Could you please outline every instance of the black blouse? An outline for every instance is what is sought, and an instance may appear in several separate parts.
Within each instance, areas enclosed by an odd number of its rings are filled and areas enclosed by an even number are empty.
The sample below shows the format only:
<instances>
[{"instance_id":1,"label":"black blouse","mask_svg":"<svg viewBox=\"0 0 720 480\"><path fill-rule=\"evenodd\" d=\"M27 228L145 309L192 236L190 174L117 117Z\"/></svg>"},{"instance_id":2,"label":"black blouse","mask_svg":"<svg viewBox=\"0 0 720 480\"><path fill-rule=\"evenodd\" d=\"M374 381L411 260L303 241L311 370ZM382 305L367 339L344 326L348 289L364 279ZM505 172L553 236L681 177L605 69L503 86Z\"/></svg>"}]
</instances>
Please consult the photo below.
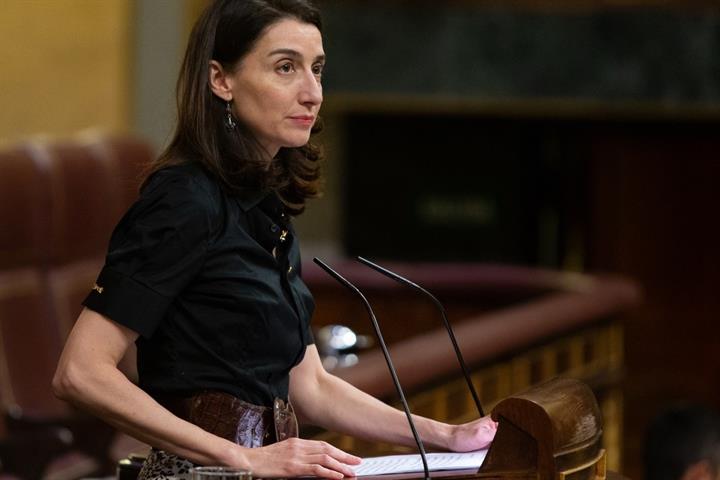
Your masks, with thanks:
<instances>
[{"instance_id":1,"label":"black blouse","mask_svg":"<svg viewBox=\"0 0 720 480\"><path fill-rule=\"evenodd\" d=\"M113 232L106 261L95 286L83 303L89 308L138 333L138 368L141 388L151 394L187 394L204 389L222 390L254 404L271 406L274 397L287 398L290 369L302 360L306 345L313 342L309 324L314 308L312 296L300 277L300 255L297 238L276 194L253 194L244 198L228 195L197 163L165 168L155 174Z\"/></svg>"}]
</instances>

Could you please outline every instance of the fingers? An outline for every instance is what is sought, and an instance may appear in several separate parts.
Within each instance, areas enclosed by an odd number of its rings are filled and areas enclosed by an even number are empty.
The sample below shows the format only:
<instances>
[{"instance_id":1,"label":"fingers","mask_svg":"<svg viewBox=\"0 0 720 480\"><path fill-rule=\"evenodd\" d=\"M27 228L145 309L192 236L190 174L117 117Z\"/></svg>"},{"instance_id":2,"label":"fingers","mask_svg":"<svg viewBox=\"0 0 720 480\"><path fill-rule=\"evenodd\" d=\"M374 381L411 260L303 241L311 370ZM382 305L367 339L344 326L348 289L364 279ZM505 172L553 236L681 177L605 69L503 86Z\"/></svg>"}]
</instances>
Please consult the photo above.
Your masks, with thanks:
<instances>
[{"instance_id":1,"label":"fingers","mask_svg":"<svg viewBox=\"0 0 720 480\"><path fill-rule=\"evenodd\" d=\"M354 470L348 465L327 454L321 454L308 458L312 466L324 471L326 470L334 474L339 473L341 478L344 476L351 477L355 476ZM314 472L315 475L322 476L315 472Z\"/></svg>"},{"instance_id":2,"label":"fingers","mask_svg":"<svg viewBox=\"0 0 720 480\"><path fill-rule=\"evenodd\" d=\"M325 452L341 462L352 465L357 465L361 463L362 459L356 456L339 449L328 443L319 441L311 441L320 445L320 447L326 449Z\"/></svg>"},{"instance_id":3,"label":"fingers","mask_svg":"<svg viewBox=\"0 0 720 480\"><path fill-rule=\"evenodd\" d=\"M454 426L452 435L448 445L450 450L457 451L472 451L488 447L496 435L497 429L497 422L493 421L489 415L465 424Z\"/></svg>"},{"instance_id":4,"label":"fingers","mask_svg":"<svg viewBox=\"0 0 720 480\"><path fill-rule=\"evenodd\" d=\"M325 442L293 438L264 447L248 451L249 457L258 454L253 463L252 468L255 474L260 477L314 476L339 480L345 476L351 477L355 475L351 465L356 465L362 462L360 458L345 452Z\"/></svg>"},{"instance_id":5,"label":"fingers","mask_svg":"<svg viewBox=\"0 0 720 480\"><path fill-rule=\"evenodd\" d=\"M498 422L493 421L490 416L486 416L481 418L476 421L480 429L489 430L496 430L498 426Z\"/></svg>"},{"instance_id":6,"label":"fingers","mask_svg":"<svg viewBox=\"0 0 720 480\"><path fill-rule=\"evenodd\" d=\"M361 462L360 458L343 451L325 442L317 441L304 441L310 444L312 449L318 449L319 453L307 455L307 462L323 471L328 470L328 471L341 474L340 479L343 475L350 477L355 476L354 471L350 465L357 465ZM319 475L317 472L315 475Z\"/></svg>"},{"instance_id":7,"label":"fingers","mask_svg":"<svg viewBox=\"0 0 720 480\"><path fill-rule=\"evenodd\" d=\"M492 421L489 417L486 417L481 420L487 420L481 422L478 426L477 434L478 436L478 440L483 445L479 448L484 448L488 446L493 440L497 430L497 422Z\"/></svg>"}]
</instances>

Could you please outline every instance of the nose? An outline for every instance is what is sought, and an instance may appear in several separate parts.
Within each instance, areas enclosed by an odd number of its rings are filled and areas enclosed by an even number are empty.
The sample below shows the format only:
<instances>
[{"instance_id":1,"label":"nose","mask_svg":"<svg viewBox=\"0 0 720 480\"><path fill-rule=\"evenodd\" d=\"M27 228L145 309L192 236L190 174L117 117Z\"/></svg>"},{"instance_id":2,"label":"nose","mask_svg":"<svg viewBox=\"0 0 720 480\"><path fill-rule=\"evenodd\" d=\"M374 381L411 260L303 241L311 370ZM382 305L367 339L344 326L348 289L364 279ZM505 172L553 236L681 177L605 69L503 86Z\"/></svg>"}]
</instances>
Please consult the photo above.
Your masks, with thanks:
<instances>
[{"instance_id":1,"label":"nose","mask_svg":"<svg viewBox=\"0 0 720 480\"><path fill-rule=\"evenodd\" d=\"M306 106L311 107L318 106L322 103L323 99L322 85L320 80L312 71L308 71L302 78L302 83L299 95L299 102Z\"/></svg>"}]
</instances>

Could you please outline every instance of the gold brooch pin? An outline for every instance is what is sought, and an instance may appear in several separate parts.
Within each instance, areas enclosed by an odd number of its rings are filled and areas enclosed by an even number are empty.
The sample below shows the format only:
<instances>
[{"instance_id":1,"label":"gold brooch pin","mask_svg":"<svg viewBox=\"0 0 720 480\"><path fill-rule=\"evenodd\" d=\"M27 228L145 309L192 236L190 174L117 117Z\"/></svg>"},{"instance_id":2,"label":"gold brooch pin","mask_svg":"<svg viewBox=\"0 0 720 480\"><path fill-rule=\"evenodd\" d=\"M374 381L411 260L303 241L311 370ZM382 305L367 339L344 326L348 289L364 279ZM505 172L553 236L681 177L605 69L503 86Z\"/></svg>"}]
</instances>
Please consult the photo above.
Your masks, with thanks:
<instances>
[{"instance_id":1,"label":"gold brooch pin","mask_svg":"<svg viewBox=\"0 0 720 480\"><path fill-rule=\"evenodd\" d=\"M94 290L101 294L103 293L104 288L99 286L96 283L93 287L93 291Z\"/></svg>"}]
</instances>

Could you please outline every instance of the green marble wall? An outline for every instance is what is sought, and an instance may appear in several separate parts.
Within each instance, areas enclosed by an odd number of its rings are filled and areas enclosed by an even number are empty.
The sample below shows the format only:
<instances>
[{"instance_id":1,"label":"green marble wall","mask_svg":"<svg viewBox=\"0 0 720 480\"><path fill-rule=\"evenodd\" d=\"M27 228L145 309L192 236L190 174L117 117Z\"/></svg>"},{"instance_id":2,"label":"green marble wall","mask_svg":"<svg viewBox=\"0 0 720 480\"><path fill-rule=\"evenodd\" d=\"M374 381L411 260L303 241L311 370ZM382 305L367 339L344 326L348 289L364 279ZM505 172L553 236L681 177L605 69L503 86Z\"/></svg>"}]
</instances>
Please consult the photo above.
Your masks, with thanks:
<instances>
[{"instance_id":1,"label":"green marble wall","mask_svg":"<svg viewBox=\"0 0 720 480\"><path fill-rule=\"evenodd\" d=\"M690 13L664 9L625 9L578 13L544 13L469 6L417 6L412 2L384 6L379 2L328 2L323 3L326 49L330 58L325 83L327 92L442 94L512 98L559 97L692 103L720 101L720 10Z\"/></svg>"}]
</instances>

